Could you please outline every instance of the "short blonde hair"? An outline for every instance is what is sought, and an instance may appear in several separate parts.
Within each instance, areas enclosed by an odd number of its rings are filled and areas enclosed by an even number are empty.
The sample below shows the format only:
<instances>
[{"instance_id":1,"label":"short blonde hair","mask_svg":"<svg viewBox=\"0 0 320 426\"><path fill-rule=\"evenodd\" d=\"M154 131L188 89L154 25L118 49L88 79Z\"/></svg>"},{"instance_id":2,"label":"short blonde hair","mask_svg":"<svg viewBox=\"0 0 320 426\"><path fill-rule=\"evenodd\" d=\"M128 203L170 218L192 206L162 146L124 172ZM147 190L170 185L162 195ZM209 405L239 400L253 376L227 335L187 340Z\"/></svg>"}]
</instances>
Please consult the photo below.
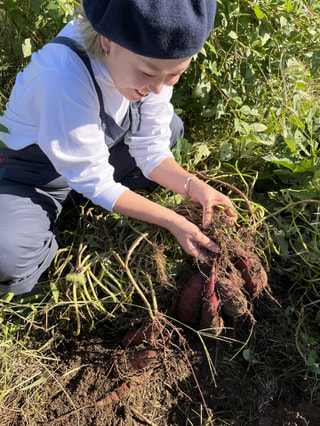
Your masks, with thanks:
<instances>
[{"instance_id":1,"label":"short blonde hair","mask_svg":"<svg viewBox=\"0 0 320 426\"><path fill-rule=\"evenodd\" d=\"M88 20L82 5L81 3L77 8L75 12L75 16L78 22L77 28L80 36L80 39L83 44L85 49L90 56L94 59L101 58L103 53L103 49L101 43L101 35L96 32Z\"/></svg>"}]
</instances>

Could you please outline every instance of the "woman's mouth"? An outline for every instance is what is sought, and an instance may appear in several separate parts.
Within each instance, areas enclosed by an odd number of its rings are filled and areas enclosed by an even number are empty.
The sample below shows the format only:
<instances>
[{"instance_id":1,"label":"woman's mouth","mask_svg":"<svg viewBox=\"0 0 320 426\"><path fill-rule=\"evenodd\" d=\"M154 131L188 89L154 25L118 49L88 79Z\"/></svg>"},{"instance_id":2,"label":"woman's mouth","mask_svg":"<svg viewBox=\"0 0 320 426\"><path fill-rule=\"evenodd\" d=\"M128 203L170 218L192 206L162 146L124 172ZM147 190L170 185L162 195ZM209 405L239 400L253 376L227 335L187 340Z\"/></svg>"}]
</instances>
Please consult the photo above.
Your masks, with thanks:
<instances>
[{"instance_id":1,"label":"woman's mouth","mask_svg":"<svg viewBox=\"0 0 320 426\"><path fill-rule=\"evenodd\" d=\"M145 97L149 95L149 92L145 92L138 90L135 91L140 95L140 96Z\"/></svg>"}]
</instances>

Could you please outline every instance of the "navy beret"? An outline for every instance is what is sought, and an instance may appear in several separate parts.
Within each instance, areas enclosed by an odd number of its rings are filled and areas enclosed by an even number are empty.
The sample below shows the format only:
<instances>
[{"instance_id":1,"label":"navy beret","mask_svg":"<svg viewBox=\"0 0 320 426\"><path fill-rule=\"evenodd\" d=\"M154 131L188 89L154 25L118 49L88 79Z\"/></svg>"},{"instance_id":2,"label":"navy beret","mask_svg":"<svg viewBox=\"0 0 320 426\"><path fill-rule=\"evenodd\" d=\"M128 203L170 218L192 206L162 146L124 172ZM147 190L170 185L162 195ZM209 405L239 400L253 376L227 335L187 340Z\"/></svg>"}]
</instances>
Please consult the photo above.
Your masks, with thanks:
<instances>
[{"instance_id":1,"label":"navy beret","mask_svg":"<svg viewBox=\"0 0 320 426\"><path fill-rule=\"evenodd\" d=\"M95 30L100 34L123 47L137 54L148 57L162 59L178 59L192 56L200 51L212 29L216 10L216 0L83 0L83 5L87 18Z\"/></svg>"}]
</instances>

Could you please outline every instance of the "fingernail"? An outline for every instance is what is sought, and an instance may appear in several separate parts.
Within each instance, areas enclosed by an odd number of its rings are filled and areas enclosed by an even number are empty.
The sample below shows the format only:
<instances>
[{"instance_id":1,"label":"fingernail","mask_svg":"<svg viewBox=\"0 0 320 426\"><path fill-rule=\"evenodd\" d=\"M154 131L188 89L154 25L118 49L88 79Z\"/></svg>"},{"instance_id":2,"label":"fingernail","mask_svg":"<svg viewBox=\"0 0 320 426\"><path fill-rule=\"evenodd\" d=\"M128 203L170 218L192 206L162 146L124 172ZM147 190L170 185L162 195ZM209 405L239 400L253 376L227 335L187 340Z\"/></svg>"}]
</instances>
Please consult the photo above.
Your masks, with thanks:
<instances>
[{"instance_id":1,"label":"fingernail","mask_svg":"<svg viewBox=\"0 0 320 426\"><path fill-rule=\"evenodd\" d=\"M218 253L220 252L220 249L218 245L212 242L207 248L213 252Z\"/></svg>"},{"instance_id":2,"label":"fingernail","mask_svg":"<svg viewBox=\"0 0 320 426\"><path fill-rule=\"evenodd\" d=\"M206 260L206 256L202 253L200 253L197 258L198 261L200 261L204 262Z\"/></svg>"}]
</instances>

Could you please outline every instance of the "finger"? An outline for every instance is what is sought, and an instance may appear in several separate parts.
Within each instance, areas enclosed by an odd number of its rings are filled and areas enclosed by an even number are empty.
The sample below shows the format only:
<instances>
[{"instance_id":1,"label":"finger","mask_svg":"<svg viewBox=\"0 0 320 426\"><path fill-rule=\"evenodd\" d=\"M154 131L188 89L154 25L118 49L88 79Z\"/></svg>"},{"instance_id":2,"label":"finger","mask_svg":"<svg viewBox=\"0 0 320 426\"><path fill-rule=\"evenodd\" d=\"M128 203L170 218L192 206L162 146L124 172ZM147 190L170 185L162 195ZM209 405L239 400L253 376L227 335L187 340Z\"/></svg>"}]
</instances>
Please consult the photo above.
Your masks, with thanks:
<instances>
[{"instance_id":1,"label":"finger","mask_svg":"<svg viewBox=\"0 0 320 426\"><path fill-rule=\"evenodd\" d=\"M209 250L215 253L219 253L220 252L220 248L219 247L216 243L209 238L207 236L203 235L203 239L200 244L203 248L204 247Z\"/></svg>"},{"instance_id":2,"label":"finger","mask_svg":"<svg viewBox=\"0 0 320 426\"><path fill-rule=\"evenodd\" d=\"M213 211L211 206L203 206L203 213L202 226L205 228L207 228L210 224L212 220Z\"/></svg>"},{"instance_id":3,"label":"finger","mask_svg":"<svg viewBox=\"0 0 320 426\"><path fill-rule=\"evenodd\" d=\"M232 220L236 221L238 217L237 213L235 212L233 208L226 206L224 209L224 210L227 216L228 215Z\"/></svg>"}]
</instances>

